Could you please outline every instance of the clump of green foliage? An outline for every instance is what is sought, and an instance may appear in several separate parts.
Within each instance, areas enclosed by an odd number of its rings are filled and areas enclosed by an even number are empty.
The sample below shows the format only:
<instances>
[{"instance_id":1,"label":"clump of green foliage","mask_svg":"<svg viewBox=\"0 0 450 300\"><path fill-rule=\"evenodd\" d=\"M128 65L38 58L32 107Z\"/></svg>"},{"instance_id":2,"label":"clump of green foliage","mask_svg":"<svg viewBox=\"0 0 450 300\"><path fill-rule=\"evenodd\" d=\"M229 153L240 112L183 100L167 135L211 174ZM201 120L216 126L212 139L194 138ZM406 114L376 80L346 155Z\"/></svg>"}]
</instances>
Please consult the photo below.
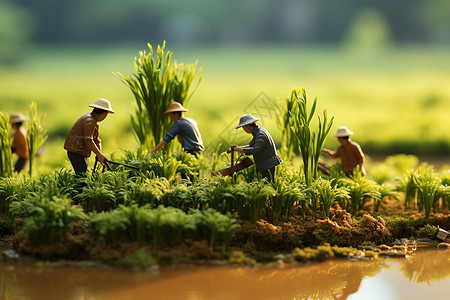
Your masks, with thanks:
<instances>
[{"instance_id":1,"label":"clump of green foliage","mask_svg":"<svg viewBox=\"0 0 450 300\"><path fill-rule=\"evenodd\" d=\"M12 160L11 144L12 146L11 130L11 126L9 121L9 117L6 113L0 112L0 135L1 139L0 144L0 177L11 177L13 171L11 158Z\"/></svg>"},{"instance_id":2,"label":"clump of green foliage","mask_svg":"<svg viewBox=\"0 0 450 300\"><path fill-rule=\"evenodd\" d=\"M29 175L31 176L33 171L33 167L34 159L38 151L42 146L45 142L47 138L47 132L43 126L43 122L46 115L42 115L39 119L37 112L37 106L35 102L32 102L29 106L30 119L28 123L27 136L28 147L29 157Z\"/></svg>"},{"instance_id":3,"label":"clump of green foliage","mask_svg":"<svg viewBox=\"0 0 450 300\"><path fill-rule=\"evenodd\" d=\"M176 101L186 106L189 99L192 95L190 89L196 77L199 76L201 69L197 69L197 63L185 65L176 61L172 61L172 52L164 53L165 45L165 41L162 46L158 45L155 58L152 45L148 44L149 52L143 51L139 51L139 58L135 57L134 66L136 73L129 76L119 73L123 81L130 89L135 99L136 103L135 115L131 115L131 123L133 131L139 142L145 149L150 150L162 140L163 134L169 130L170 126L170 120L164 113L170 103ZM202 77L201 74L196 86L201 82ZM169 149L170 145L164 148Z\"/></svg>"},{"instance_id":4,"label":"clump of green foliage","mask_svg":"<svg viewBox=\"0 0 450 300\"><path fill-rule=\"evenodd\" d=\"M323 110L323 120L318 115L318 131L313 131L311 127L311 122L315 114L317 103L317 96L309 110L306 92L304 88L300 89L293 88L290 98L287 102L286 107L282 110L292 109L289 111L290 119L286 116L279 122L282 132L285 130L291 130L289 134L284 134L283 140L289 144L282 147L290 150L295 144L299 149L293 149L301 153L305 180L308 187L312 181L318 177L317 169L319 158L327 136L334 121L334 116L328 122L327 110ZM291 142L294 137L296 139L296 143ZM294 101L297 105L293 104Z\"/></svg>"},{"instance_id":5,"label":"clump of green foliage","mask_svg":"<svg viewBox=\"0 0 450 300\"><path fill-rule=\"evenodd\" d=\"M76 205L72 205L72 200L67 198L31 196L27 200L21 201L15 201L10 204L10 210L13 215L25 218L24 224L18 234L24 234L31 245L40 245L64 239L69 223L74 219L84 219L87 217L83 212L82 208Z\"/></svg>"}]
</instances>

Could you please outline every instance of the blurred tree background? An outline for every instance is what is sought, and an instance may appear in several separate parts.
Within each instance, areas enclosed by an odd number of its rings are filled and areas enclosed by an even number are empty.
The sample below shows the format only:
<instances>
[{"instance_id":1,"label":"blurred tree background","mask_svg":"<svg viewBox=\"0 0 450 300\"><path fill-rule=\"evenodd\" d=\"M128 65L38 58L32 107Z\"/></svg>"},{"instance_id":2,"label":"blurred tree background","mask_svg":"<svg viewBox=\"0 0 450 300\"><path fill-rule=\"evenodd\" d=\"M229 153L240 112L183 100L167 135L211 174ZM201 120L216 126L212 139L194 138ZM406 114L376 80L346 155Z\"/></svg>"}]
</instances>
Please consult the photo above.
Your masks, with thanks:
<instances>
[{"instance_id":1,"label":"blurred tree background","mask_svg":"<svg viewBox=\"0 0 450 300\"><path fill-rule=\"evenodd\" d=\"M241 41L249 42L274 41L316 43L339 43L349 39L349 35L355 35L355 26L360 25L365 16L370 16L367 20L378 35L382 30L395 44L426 43L448 43L450 38L448 33L450 28L450 2L443 0L338 0L234 0L222 1L200 0L130 0L126 1L114 0L39 0L1 0L0 4L2 45L12 46L19 43L28 42L43 44L63 43L68 44L78 43L95 44L100 43L151 42L165 40L180 43L223 43Z\"/></svg>"}]
</instances>

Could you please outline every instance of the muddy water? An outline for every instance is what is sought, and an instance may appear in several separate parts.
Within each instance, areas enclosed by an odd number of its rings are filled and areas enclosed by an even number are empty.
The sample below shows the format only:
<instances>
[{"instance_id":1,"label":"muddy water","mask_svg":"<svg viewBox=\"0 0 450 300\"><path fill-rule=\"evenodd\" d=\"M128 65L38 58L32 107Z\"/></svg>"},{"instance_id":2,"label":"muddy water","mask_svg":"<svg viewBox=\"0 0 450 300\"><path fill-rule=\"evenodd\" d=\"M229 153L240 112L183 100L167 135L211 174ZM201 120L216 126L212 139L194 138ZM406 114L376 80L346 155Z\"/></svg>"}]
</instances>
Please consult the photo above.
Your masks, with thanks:
<instances>
[{"instance_id":1,"label":"muddy water","mask_svg":"<svg viewBox=\"0 0 450 300\"><path fill-rule=\"evenodd\" d=\"M132 272L110 267L68 266L41 266L34 264L9 263L4 260L0 262L0 299L15 300L94 300L171 299L203 300L266 299L398 299L450 299L450 251L434 251L419 251L413 256L406 258L390 258L379 261L364 261L336 260L291 267L280 267L268 266L252 268L240 267L209 267L190 269L163 269L156 271Z\"/></svg>"}]
</instances>

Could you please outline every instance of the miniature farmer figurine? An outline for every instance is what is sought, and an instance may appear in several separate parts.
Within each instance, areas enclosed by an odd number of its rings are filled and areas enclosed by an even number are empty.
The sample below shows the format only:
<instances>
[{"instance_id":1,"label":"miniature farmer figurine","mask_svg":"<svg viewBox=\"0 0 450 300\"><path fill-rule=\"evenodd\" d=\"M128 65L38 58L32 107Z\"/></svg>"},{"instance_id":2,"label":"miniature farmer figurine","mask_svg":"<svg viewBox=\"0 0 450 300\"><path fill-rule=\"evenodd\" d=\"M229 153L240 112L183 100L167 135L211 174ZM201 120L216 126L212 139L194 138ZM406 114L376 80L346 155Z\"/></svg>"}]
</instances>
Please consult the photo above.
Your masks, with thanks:
<instances>
[{"instance_id":1,"label":"miniature farmer figurine","mask_svg":"<svg viewBox=\"0 0 450 300\"><path fill-rule=\"evenodd\" d=\"M10 118L11 127L15 130L12 136L13 139L11 149L12 147L12 153L16 153L18 155L18 159L14 167L15 172L20 172L25 166L29 159L29 152L28 146L26 128L22 127L22 123L30 119L19 112L12 112Z\"/></svg>"},{"instance_id":2,"label":"miniature farmer figurine","mask_svg":"<svg viewBox=\"0 0 450 300\"><path fill-rule=\"evenodd\" d=\"M334 151L324 148L323 151L329 156L333 158L339 158L341 162L342 171L343 170L347 176L351 176L353 174L353 170L358 166L360 171L363 176L367 174L363 165L364 161L364 155L361 148L359 144L355 142L350 139L350 135L353 135L353 132L349 130L346 126L340 126L334 136L336 136L340 144L336 150Z\"/></svg>"},{"instance_id":3,"label":"miniature farmer figurine","mask_svg":"<svg viewBox=\"0 0 450 300\"><path fill-rule=\"evenodd\" d=\"M84 115L77 120L69 132L64 143L64 147L67 151L68 157L70 160L76 174L79 175L87 171L88 159L92 152L94 152L101 163L104 163L110 160L101 152L101 141L99 138L99 127L96 123L103 121L109 113L113 114L116 113L112 110L110 102L105 99L101 98L89 106L93 108L92 112Z\"/></svg>"},{"instance_id":4,"label":"miniature farmer figurine","mask_svg":"<svg viewBox=\"0 0 450 300\"><path fill-rule=\"evenodd\" d=\"M173 102L169 104L168 109L163 113L168 114L173 124L170 129L163 138L163 139L155 148L150 151L150 153L154 153L159 150L172 140L176 136L178 136L178 139L182 145L183 149L187 152L197 156L199 152L204 150L203 142L199 131L197 122L193 119L184 117L184 113L189 110L185 108L178 102Z\"/></svg>"},{"instance_id":5,"label":"miniature farmer figurine","mask_svg":"<svg viewBox=\"0 0 450 300\"><path fill-rule=\"evenodd\" d=\"M253 155L254 160L257 170L261 173L262 177L267 179L269 182L273 182L275 178L275 167L283 161L277 153L274 141L268 131L254 122L261 120L260 118L255 118L250 114L245 114L240 118L240 122L236 129L242 127L246 133L253 135L253 138L247 146L233 146L235 151L249 155Z\"/></svg>"}]
</instances>

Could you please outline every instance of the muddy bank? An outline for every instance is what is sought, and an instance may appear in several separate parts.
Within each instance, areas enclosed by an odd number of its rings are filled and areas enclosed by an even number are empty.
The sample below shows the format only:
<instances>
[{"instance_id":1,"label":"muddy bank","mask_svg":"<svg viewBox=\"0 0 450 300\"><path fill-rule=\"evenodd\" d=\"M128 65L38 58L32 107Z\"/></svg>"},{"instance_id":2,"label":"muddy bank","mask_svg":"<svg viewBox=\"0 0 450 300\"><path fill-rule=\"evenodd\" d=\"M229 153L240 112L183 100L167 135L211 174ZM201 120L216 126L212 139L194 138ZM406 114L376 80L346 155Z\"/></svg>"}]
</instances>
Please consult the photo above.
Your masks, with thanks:
<instances>
[{"instance_id":1,"label":"muddy bank","mask_svg":"<svg viewBox=\"0 0 450 300\"><path fill-rule=\"evenodd\" d=\"M230 253L241 252L246 257L254 257L258 260L269 260L279 253L292 253L296 248L315 247L325 244L333 246L359 248L363 246L391 245L401 238L420 237L434 238L429 230L423 230L424 226L428 224L446 229L450 229L450 214L432 214L429 219L425 220L424 215L412 212L401 216L397 215L393 216L375 217L365 214L358 218L352 218L350 214L335 204L330 213L329 219L314 219L312 213L308 210L303 217L300 207L294 210L289 220L280 222L277 227L263 220L259 220L253 223L248 221L241 221L241 227L237 229L231 241L229 250L225 248L219 239L217 246L213 248L208 245L208 241L200 239L193 234L184 237L183 241L173 246L161 241L156 247L151 245L152 236L148 234L144 243L130 242L124 237L115 245L108 244L102 237L94 239L82 221L72 222L69 227L66 236L52 243L41 245L33 245L24 236L19 233L23 223L23 219L15 219L15 229L16 234L12 239L13 248L21 255L46 260L66 259L71 260L92 260L112 264L137 264L141 263L146 265L182 263L204 263L209 261L226 260L230 259ZM266 253L264 258L261 258L261 253ZM434 231L436 227L429 227Z\"/></svg>"}]
</instances>

